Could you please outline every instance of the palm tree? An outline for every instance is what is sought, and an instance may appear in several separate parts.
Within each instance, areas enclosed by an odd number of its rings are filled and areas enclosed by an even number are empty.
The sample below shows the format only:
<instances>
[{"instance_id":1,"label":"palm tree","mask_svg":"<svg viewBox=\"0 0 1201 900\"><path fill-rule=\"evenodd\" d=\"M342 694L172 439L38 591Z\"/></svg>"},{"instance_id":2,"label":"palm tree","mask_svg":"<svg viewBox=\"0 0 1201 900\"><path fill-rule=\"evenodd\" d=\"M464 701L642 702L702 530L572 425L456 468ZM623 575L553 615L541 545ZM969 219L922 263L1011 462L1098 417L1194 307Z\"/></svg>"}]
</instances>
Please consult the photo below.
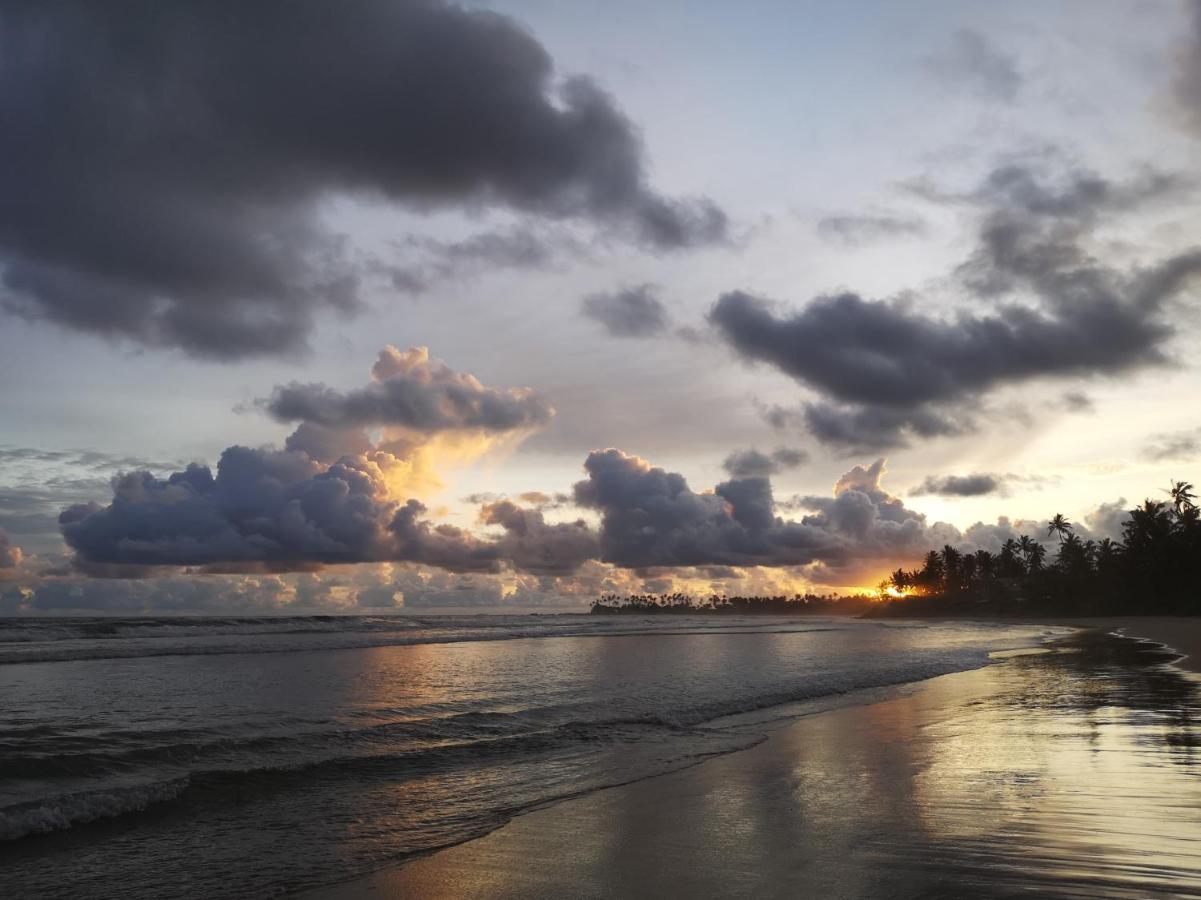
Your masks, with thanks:
<instances>
[{"instance_id":1,"label":"palm tree","mask_svg":"<svg viewBox=\"0 0 1201 900\"><path fill-rule=\"evenodd\" d=\"M1033 573L1041 569L1046 556L1046 548L1040 543L1034 542L1030 550L1029 559L1029 570Z\"/></svg>"},{"instance_id":2,"label":"palm tree","mask_svg":"<svg viewBox=\"0 0 1201 900\"><path fill-rule=\"evenodd\" d=\"M1131 510L1123 528L1125 543L1128 550L1165 539L1170 534L1171 528L1170 516L1163 503L1147 499L1142 506Z\"/></svg>"},{"instance_id":3,"label":"palm tree","mask_svg":"<svg viewBox=\"0 0 1201 900\"><path fill-rule=\"evenodd\" d=\"M1195 508L1195 502L1194 486L1190 483L1183 481L1173 481L1168 491L1178 516L1186 510Z\"/></svg>"},{"instance_id":4,"label":"palm tree","mask_svg":"<svg viewBox=\"0 0 1201 900\"><path fill-rule=\"evenodd\" d=\"M1024 569L1018 557L1021 550L1019 542L1012 538L1008 538L1003 544L997 559L998 572L1003 577L1011 577L1024 574Z\"/></svg>"},{"instance_id":5,"label":"palm tree","mask_svg":"<svg viewBox=\"0 0 1201 900\"><path fill-rule=\"evenodd\" d=\"M937 590L942 587L945 572L942 559L937 551L931 550L927 554L924 560L923 567L919 575L924 586L929 590Z\"/></svg>"},{"instance_id":6,"label":"palm tree","mask_svg":"<svg viewBox=\"0 0 1201 900\"><path fill-rule=\"evenodd\" d=\"M993 578L996 573L996 558L987 550L981 549L976 551L975 556L976 563L975 564L976 569L981 578L988 580Z\"/></svg>"},{"instance_id":7,"label":"palm tree","mask_svg":"<svg viewBox=\"0 0 1201 900\"><path fill-rule=\"evenodd\" d=\"M1060 542L1057 564L1060 570L1073 575L1080 575L1088 572L1089 566L1089 554L1086 546L1077 535L1070 533Z\"/></svg>"},{"instance_id":8,"label":"palm tree","mask_svg":"<svg viewBox=\"0 0 1201 900\"><path fill-rule=\"evenodd\" d=\"M949 592L955 592L959 590L961 579L961 560L962 556L958 550L947 543L941 554L943 564L945 589Z\"/></svg>"},{"instance_id":9,"label":"palm tree","mask_svg":"<svg viewBox=\"0 0 1201 900\"><path fill-rule=\"evenodd\" d=\"M1061 514L1057 513L1053 517L1048 523L1048 535L1057 534L1061 544L1067 536L1071 534L1073 530L1072 524Z\"/></svg>"},{"instance_id":10,"label":"palm tree","mask_svg":"<svg viewBox=\"0 0 1201 900\"><path fill-rule=\"evenodd\" d=\"M1114 567L1121 549L1119 544L1107 537L1096 544L1094 555L1098 572L1104 575L1109 573Z\"/></svg>"},{"instance_id":11,"label":"palm tree","mask_svg":"<svg viewBox=\"0 0 1201 900\"><path fill-rule=\"evenodd\" d=\"M1033 572L1038 566L1045 554L1045 549L1028 535L1021 535L1017 545L1025 560L1027 572Z\"/></svg>"}]
</instances>

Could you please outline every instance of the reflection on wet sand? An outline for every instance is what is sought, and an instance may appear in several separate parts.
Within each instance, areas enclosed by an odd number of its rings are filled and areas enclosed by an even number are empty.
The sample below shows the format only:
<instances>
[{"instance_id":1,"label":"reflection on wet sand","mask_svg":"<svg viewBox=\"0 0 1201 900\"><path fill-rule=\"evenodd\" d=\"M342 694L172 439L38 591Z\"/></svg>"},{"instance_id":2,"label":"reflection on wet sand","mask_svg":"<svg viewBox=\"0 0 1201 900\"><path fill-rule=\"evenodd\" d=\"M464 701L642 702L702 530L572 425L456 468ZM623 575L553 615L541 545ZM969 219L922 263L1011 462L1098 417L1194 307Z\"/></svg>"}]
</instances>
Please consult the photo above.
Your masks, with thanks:
<instances>
[{"instance_id":1,"label":"reflection on wet sand","mask_svg":"<svg viewBox=\"0 0 1201 900\"><path fill-rule=\"evenodd\" d=\"M820 896L854 897L963 896L1201 896L1201 767L1198 758L1200 691L1193 680L1166 664L1170 657L1143 643L1092 635L1074 639L1050 653L1017 655L989 668L938 678L904 697L802 718L755 748L665 776L526 814L493 834L323 896Z\"/></svg>"}]
</instances>

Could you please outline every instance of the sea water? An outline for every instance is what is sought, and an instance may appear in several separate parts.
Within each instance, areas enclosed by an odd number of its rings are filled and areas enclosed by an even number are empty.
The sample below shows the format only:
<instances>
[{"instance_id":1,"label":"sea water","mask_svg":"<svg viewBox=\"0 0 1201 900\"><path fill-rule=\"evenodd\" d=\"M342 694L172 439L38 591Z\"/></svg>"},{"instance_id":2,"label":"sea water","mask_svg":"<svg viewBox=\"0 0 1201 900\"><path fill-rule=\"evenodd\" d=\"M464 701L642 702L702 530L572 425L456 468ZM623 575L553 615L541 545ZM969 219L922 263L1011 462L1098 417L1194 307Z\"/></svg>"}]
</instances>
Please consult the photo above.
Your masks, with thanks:
<instances>
[{"instance_id":1,"label":"sea water","mask_svg":"<svg viewBox=\"0 0 1201 900\"><path fill-rule=\"evenodd\" d=\"M0 892L6 896L259 897L347 878L486 833L525 809L674 770L754 745L779 722L938 675L987 665L993 652L1035 645L1065 629L991 624L900 623L812 617L480 615L476 616L0 619Z\"/></svg>"}]
</instances>

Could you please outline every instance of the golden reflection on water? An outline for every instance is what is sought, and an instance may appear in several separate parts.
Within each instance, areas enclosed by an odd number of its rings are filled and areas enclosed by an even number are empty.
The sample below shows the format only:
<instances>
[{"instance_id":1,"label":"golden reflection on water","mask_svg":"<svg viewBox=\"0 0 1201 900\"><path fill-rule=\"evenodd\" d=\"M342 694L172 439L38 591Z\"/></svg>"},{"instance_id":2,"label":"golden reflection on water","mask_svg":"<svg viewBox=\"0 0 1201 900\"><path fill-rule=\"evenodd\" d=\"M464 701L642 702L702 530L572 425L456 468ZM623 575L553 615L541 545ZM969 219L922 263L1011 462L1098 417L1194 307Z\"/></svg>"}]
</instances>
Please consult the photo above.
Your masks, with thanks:
<instances>
[{"instance_id":1,"label":"golden reflection on water","mask_svg":"<svg viewBox=\"0 0 1201 900\"><path fill-rule=\"evenodd\" d=\"M1195 763L1197 699L1189 682L1154 664L1133 668L1089 664L1096 648L1075 658L1020 660L983 670L975 681L983 693L954 715L929 723L920 738L929 762L915 781L915 809L931 838L955 848L965 862L992 865L1024 863L1048 878L1105 882L1111 887L1201 889L1201 788Z\"/></svg>"},{"instance_id":2,"label":"golden reflection on water","mask_svg":"<svg viewBox=\"0 0 1201 900\"><path fill-rule=\"evenodd\" d=\"M1197 764L1199 687L1134 642L1103 639L1056 653L1016 656L988 668L932 680L904 697L802 718L756 748L663 777L600 793L524 816L479 841L413 863L393 873L382 896L992 897L1033 896L1112 897L1201 896L1201 769Z\"/></svg>"},{"instance_id":3,"label":"golden reflection on water","mask_svg":"<svg viewBox=\"0 0 1201 900\"><path fill-rule=\"evenodd\" d=\"M936 680L913 697L869 706L856 715L838 713L798 735L795 802L822 813L816 826L843 830L838 810L858 809L882 826L861 835L878 865L896 865L915 884L924 883L923 869L938 870L940 885L957 884L985 892L1004 886L1078 896L1145 896L1163 891L1201 895L1201 781L1197 779L1198 701L1196 686L1143 648L1106 641L1046 656L1023 656L973 673ZM825 811L813 805L812 792L826 795Z\"/></svg>"}]
</instances>

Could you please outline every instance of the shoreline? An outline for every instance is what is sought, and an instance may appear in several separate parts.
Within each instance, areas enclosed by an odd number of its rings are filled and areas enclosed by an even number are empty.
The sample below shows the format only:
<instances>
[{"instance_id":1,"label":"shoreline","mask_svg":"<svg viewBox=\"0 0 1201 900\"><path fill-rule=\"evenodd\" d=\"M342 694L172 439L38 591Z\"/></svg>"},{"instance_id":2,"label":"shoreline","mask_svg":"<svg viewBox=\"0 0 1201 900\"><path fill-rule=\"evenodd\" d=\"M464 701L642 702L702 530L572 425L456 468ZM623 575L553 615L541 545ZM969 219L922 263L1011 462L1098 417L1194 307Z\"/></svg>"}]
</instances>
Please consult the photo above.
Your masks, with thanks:
<instances>
[{"instance_id":1,"label":"shoreline","mask_svg":"<svg viewBox=\"0 0 1201 900\"><path fill-rule=\"evenodd\" d=\"M1053 680L1048 709L1028 706L1047 682L1037 654L917 682L916 690L863 705L854 704L804 717L772 732L754 747L625 786L609 788L525 812L487 835L410 859L351 881L304 890L297 897L351 900L408 897L698 896L912 896L951 884L978 897L1034 891L1067 896L1145 896L1165 887L1127 882L1148 851L1147 810L1115 810L1102 788L1110 777L1153 778L1159 770L1143 765L1135 716L1119 751L1097 756L1091 706L1074 711L1075 745L1062 748L1061 686ZM1179 624L1101 617L1011 622L1076 628L1078 640L1092 631L1166 645L1165 637L1185 634ZM1161 655L1121 643L1116 661L1132 683L1152 678L1177 686L1190 675L1168 672ZM1201 878L1201 864L1178 852L1164 857L1166 877ZM1177 801L1181 787L1164 788L1151 781L1141 785L1151 806ZM1094 670L1075 671L1077 653L1058 663L1083 686L1109 683ZM1193 825L1168 818L1173 846L1189 845ZM1100 834L1121 864L1090 864ZM1093 824L1063 831L1061 821L1076 821L1082 813ZM990 757L975 754L982 736L989 740ZM1020 833L1032 818L1040 822L1034 834ZM987 805L991 816L980 817L980 802ZM1086 770L1118 765L1118 772Z\"/></svg>"},{"instance_id":2,"label":"shoreline","mask_svg":"<svg viewBox=\"0 0 1201 900\"><path fill-rule=\"evenodd\" d=\"M783 735L815 729L814 721L871 715L875 708L891 708L938 691L940 683L969 683L1005 662L999 657L993 665L914 682L916 690L891 698L819 712L768 734L764 742L748 749L710 759L681 770L555 802L523 812L488 834L457 844L424 853L353 880L304 890L293 896L342 900L412 896L457 896L464 892L486 896L557 896L566 883L541 884L546 875L525 871L519 862L524 855L550 847L549 859L572 850L563 844L582 808L594 810L627 804L640 794L661 795L661 784L713 781L692 771L762 766L758 761L772 756L764 745L781 743ZM1168 664L1190 681L1201 671L1201 618L1155 617L1048 617L1013 619L947 620L1072 628L1079 634L1094 632L1150 643L1180 656ZM578 884L577 896L606 896L605 891L595 892L595 883ZM669 788L661 801L670 807L675 799ZM629 884L626 892L639 893L638 883ZM627 798L619 801L604 799L612 795Z\"/></svg>"},{"instance_id":3,"label":"shoreline","mask_svg":"<svg viewBox=\"0 0 1201 900\"><path fill-rule=\"evenodd\" d=\"M1180 656L1170 664L1190 674L1201 674L1201 617L1155 616L1099 616L1095 617L1071 617L1019 618L999 620L1006 624L1019 625L1045 624L1115 633L1123 637L1153 643Z\"/></svg>"}]
</instances>

